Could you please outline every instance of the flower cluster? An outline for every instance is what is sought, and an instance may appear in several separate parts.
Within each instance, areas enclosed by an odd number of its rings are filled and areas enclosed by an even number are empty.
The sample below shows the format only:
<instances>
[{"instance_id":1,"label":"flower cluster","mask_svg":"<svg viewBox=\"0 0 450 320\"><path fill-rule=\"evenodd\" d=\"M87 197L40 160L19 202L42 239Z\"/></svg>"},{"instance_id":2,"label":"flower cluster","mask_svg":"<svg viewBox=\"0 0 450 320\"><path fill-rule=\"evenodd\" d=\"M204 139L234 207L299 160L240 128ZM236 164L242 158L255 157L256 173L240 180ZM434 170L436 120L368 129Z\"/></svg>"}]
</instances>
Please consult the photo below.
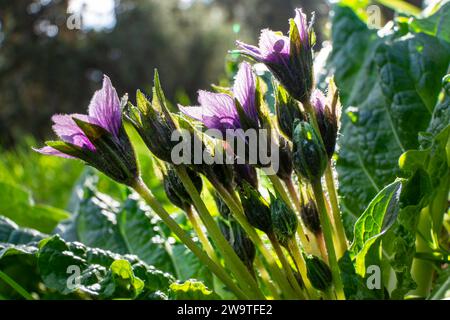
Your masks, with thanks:
<instances>
[{"instance_id":1,"label":"flower cluster","mask_svg":"<svg viewBox=\"0 0 450 320\"><path fill-rule=\"evenodd\" d=\"M274 77L275 96L274 114L269 111L266 88L248 61L241 62L230 88L220 88L217 92L199 91L197 106L178 106L179 112L170 112L156 70L151 98L138 89L134 105L125 98L120 100L109 78L105 75L102 89L95 93L88 108L88 114L53 115L53 129L61 141L49 141L45 147L35 150L43 154L79 159L139 193L175 234L238 298L260 299L268 296L286 298L344 298L337 260L344 252L336 252L336 240L346 248L346 238L337 239L341 225L339 211L324 194L321 180L326 171L334 182L331 164L338 132L338 100L336 90L331 85L327 97L315 87L313 76L313 58L314 32L301 9L297 9L290 25L289 36L266 29L262 30L258 48L238 41L237 45L242 56L266 65ZM126 119L140 135L163 174L162 184L169 200L185 212L201 244L203 251L175 222L142 181L133 146L126 132L122 118ZM201 153L212 158L222 152L237 161L230 163L178 163L173 157L178 143L172 138L185 130L192 143L185 151L191 160L195 143L199 143ZM250 162L251 155L276 144L277 168L273 175L264 170L276 168L274 149L270 149L270 162ZM205 204L201 195L211 190L217 206L218 215ZM214 130L226 136L232 133L232 141L206 135L207 129ZM267 268L265 277L254 266L257 250L264 261L258 268ZM266 189L268 182L260 183L260 176L267 176L272 186ZM263 232L267 237L270 249L260 237ZM244 154L239 154L239 142L245 146ZM336 193L332 186L327 185L328 194ZM275 255L281 263L282 269L275 262ZM210 182L206 188L202 176ZM252 140L252 129L257 139Z\"/></svg>"}]
</instances>

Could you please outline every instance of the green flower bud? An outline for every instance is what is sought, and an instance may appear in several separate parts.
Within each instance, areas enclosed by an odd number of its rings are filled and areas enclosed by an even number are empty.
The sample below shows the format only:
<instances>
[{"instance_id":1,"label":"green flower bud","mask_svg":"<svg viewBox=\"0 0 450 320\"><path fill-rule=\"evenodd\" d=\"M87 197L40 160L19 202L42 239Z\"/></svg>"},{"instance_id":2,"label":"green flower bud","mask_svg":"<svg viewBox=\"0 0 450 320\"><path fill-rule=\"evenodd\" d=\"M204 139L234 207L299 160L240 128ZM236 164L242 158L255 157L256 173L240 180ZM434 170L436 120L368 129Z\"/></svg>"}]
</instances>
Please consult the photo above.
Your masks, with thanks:
<instances>
[{"instance_id":1,"label":"green flower bud","mask_svg":"<svg viewBox=\"0 0 450 320\"><path fill-rule=\"evenodd\" d=\"M298 224L298 220L296 215L294 211L279 197L275 198L271 193L271 202L270 206L271 212L271 217L273 225L273 229L278 240L282 243L287 244L289 240L294 238L297 230Z\"/></svg>"},{"instance_id":2,"label":"green flower bud","mask_svg":"<svg viewBox=\"0 0 450 320\"><path fill-rule=\"evenodd\" d=\"M305 204L301 207L300 215L304 224L313 234L317 234L321 232L321 226L320 222L317 208L315 202L311 200Z\"/></svg>"},{"instance_id":3,"label":"green flower bud","mask_svg":"<svg viewBox=\"0 0 450 320\"><path fill-rule=\"evenodd\" d=\"M240 198L243 206L244 211L249 223L256 228L266 233L272 232L272 225L271 214L269 206L265 200L261 195L258 190L254 188L247 182L243 181L242 185L239 189Z\"/></svg>"},{"instance_id":4,"label":"green flower bud","mask_svg":"<svg viewBox=\"0 0 450 320\"><path fill-rule=\"evenodd\" d=\"M331 287L332 281L332 274L330 269L326 263L319 258L315 256L309 255L311 256L304 255L306 263L307 271L307 276L311 283L313 287L321 291L325 291Z\"/></svg>"},{"instance_id":5,"label":"green flower bud","mask_svg":"<svg viewBox=\"0 0 450 320\"><path fill-rule=\"evenodd\" d=\"M125 116L134 127L141 137L149 150L157 157L163 161L171 163L171 154L172 148L177 144L171 138L173 131L177 130L175 124L169 111L166 106L166 100L159 81L158 73L155 69L154 79L153 98L151 103L142 92L138 90L136 96L136 107L129 102L125 110Z\"/></svg>"},{"instance_id":6,"label":"green flower bud","mask_svg":"<svg viewBox=\"0 0 450 320\"><path fill-rule=\"evenodd\" d=\"M316 131L309 123L305 122L296 121L293 137L293 162L295 171L304 178L311 182L319 180L322 176L326 168L328 160L327 154L318 134Z\"/></svg>"},{"instance_id":7,"label":"green flower bud","mask_svg":"<svg viewBox=\"0 0 450 320\"><path fill-rule=\"evenodd\" d=\"M293 130L293 126L296 119L305 120L305 118L300 109L298 101L291 96L281 85L277 85L275 89L275 105L277 117L278 126L280 130L288 139L292 140Z\"/></svg>"},{"instance_id":8,"label":"green flower bud","mask_svg":"<svg viewBox=\"0 0 450 320\"><path fill-rule=\"evenodd\" d=\"M165 191L167 196L172 203L178 207L184 210L188 207L192 205L192 200L184 186L181 180L173 167L168 165L166 175L165 173L163 182ZM202 181L200 177L193 171L187 168L187 172L198 192L200 193L202 189Z\"/></svg>"}]
</instances>

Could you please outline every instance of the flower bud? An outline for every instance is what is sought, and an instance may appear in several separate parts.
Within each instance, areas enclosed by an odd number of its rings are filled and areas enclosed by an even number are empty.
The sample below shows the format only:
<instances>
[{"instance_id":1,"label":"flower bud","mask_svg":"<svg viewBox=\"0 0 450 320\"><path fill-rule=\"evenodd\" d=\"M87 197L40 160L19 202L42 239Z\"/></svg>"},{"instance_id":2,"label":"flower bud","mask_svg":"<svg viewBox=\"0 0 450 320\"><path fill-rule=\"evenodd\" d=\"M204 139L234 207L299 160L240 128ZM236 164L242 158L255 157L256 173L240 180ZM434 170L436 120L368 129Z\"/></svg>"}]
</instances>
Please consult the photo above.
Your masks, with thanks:
<instances>
[{"instance_id":1,"label":"flower bud","mask_svg":"<svg viewBox=\"0 0 450 320\"><path fill-rule=\"evenodd\" d=\"M266 233L272 232L272 224L270 208L265 200L261 195L258 190L252 187L249 183L244 181L241 187L238 189L241 201L244 211L249 223L256 228Z\"/></svg>"},{"instance_id":2,"label":"flower bud","mask_svg":"<svg viewBox=\"0 0 450 320\"><path fill-rule=\"evenodd\" d=\"M277 85L275 89L275 105L277 117L278 126L280 130L288 139L292 140L293 130L294 121L297 119L302 120L306 120L299 107L298 101L293 98L281 85Z\"/></svg>"},{"instance_id":3,"label":"flower bud","mask_svg":"<svg viewBox=\"0 0 450 320\"><path fill-rule=\"evenodd\" d=\"M184 186L181 180L173 167L169 165L166 173L163 180L164 188L169 199L172 203L183 210L192 205L192 200ZM200 194L202 187L202 181L200 177L193 171L187 168L187 172L195 187Z\"/></svg>"},{"instance_id":4,"label":"flower bud","mask_svg":"<svg viewBox=\"0 0 450 320\"><path fill-rule=\"evenodd\" d=\"M141 137L148 148L155 156L164 161L171 163L171 152L176 143L171 138L172 133L176 130L175 124L166 106L166 101L159 80L158 72L155 69L154 79L153 98L151 103L140 90L137 91L136 98L136 107L130 103L125 110L125 117L129 120Z\"/></svg>"},{"instance_id":5,"label":"flower bud","mask_svg":"<svg viewBox=\"0 0 450 320\"><path fill-rule=\"evenodd\" d=\"M259 187L258 186L258 178L257 173L255 168L249 165L243 164L234 164L234 180L235 182L238 186L242 185L242 182L245 181L255 188Z\"/></svg>"},{"instance_id":6,"label":"flower bud","mask_svg":"<svg viewBox=\"0 0 450 320\"><path fill-rule=\"evenodd\" d=\"M297 230L298 224L297 216L293 210L279 197L275 198L271 193L271 202L270 206L271 212L271 217L273 225L273 229L278 240L282 243L288 243L288 241L294 238Z\"/></svg>"},{"instance_id":7,"label":"flower bud","mask_svg":"<svg viewBox=\"0 0 450 320\"><path fill-rule=\"evenodd\" d=\"M123 125L121 112L127 101L127 96L120 100L109 78L105 74L102 89L93 94L88 110L88 114L55 115L51 118L54 123L52 128L61 140L46 142L47 146L39 149L32 148L39 153L66 158L76 158L97 169L118 182L131 186L139 176L139 172L134 150Z\"/></svg>"},{"instance_id":8,"label":"flower bud","mask_svg":"<svg viewBox=\"0 0 450 320\"><path fill-rule=\"evenodd\" d=\"M72 155L76 156L110 177L120 183L129 184L133 183L138 176L138 166L136 160L135 153L124 127L120 126L117 137L115 137L105 129L97 125L74 118L75 123L83 132L96 148L96 151L90 155L90 153L81 149L76 150ZM49 143L51 147L64 152L63 146ZM75 145L70 147L75 149ZM76 155L79 151L80 155Z\"/></svg>"},{"instance_id":9,"label":"flower bud","mask_svg":"<svg viewBox=\"0 0 450 320\"><path fill-rule=\"evenodd\" d=\"M280 164L277 172L277 176L281 178L283 180L289 180L291 177L293 169L293 165L292 160L293 162L291 148L289 144L284 138L280 136L279 139L279 162Z\"/></svg>"},{"instance_id":10,"label":"flower bud","mask_svg":"<svg viewBox=\"0 0 450 320\"><path fill-rule=\"evenodd\" d=\"M290 26L289 37L274 31L266 29L262 30L259 42L259 47L252 46L239 41L236 44L241 48L238 52L266 65L272 73L293 97L303 103L308 101L310 97L314 83L313 74L313 56L312 49L315 43L315 36L310 24L307 23L306 16L301 9L296 9L296 15L294 19L290 19Z\"/></svg>"},{"instance_id":11,"label":"flower bud","mask_svg":"<svg viewBox=\"0 0 450 320\"><path fill-rule=\"evenodd\" d=\"M311 199L310 201L303 205L301 207L300 215L304 224L313 234L317 234L321 232L321 226L317 209L315 202Z\"/></svg>"},{"instance_id":12,"label":"flower bud","mask_svg":"<svg viewBox=\"0 0 450 320\"><path fill-rule=\"evenodd\" d=\"M330 269L326 263L319 258L315 256L309 255L310 256L304 255L306 264L307 272L307 276L310 281L312 286L318 290L325 291L331 287L332 281L332 274Z\"/></svg>"},{"instance_id":13,"label":"flower bud","mask_svg":"<svg viewBox=\"0 0 450 320\"><path fill-rule=\"evenodd\" d=\"M309 123L297 121L294 125L295 127L293 137L293 162L295 171L310 182L318 181L322 176L326 168L328 160L326 151L316 131Z\"/></svg>"},{"instance_id":14,"label":"flower bud","mask_svg":"<svg viewBox=\"0 0 450 320\"><path fill-rule=\"evenodd\" d=\"M338 122L337 117L336 110L331 110L330 106L326 105L326 100L324 94L319 90L315 90L311 98L311 104L313 105L317 120L319 128L327 154L330 160L335 150L338 128Z\"/></svg>"}]
</instances>

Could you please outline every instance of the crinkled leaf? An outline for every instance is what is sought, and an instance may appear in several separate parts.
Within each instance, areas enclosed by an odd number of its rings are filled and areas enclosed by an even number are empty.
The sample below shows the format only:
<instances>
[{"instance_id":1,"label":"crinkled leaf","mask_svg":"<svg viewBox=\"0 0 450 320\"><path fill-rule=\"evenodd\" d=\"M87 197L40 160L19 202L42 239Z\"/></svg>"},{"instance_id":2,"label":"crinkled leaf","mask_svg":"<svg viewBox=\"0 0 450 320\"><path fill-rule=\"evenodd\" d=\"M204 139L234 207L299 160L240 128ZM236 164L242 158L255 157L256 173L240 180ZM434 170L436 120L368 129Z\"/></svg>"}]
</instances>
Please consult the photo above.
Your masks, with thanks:
<instances>
[{"instance_id":1,"label":"crinkled leaf","mask_svg":"<svg viewBox=\"0 0 450 320\"><path fill-rule=\"evenodd\" d=\"M170 288L169 296L171 299L182 300L216 300L220 297L212 291L207 288L202 282L195 280L191 279L182 283L171 283Z\"/></svg>"},{"instance_id":2,"label":"crinkled leaf","mask_svg":"<svg viewBox=\"0 0 450 320\"><path fill-rule=\"evenodd\" d=\"M398 157L406 150L419 147L418 133L427 129L440 89L439 83L449 64L450 53L448 44L432 36L422 33L405 35L393 33L380 38L374 30L370 30L349 7L337 5L333 19L333 51L328 64L335 73L335 78L340 94L343 110L339 157L337 163L337 168L339 175L339 192L342 198L341 203L344 213L344 220L349 227L363 211L370 201L384 186L393 181L399 173L397 165ZM352 231L347 228L347 232L351 235Z\"/></svg>"},{"instance_id":3,"label":"crinkled leaf","mask_svg":"<svg viewBox=\"0 0 450 320\"><path fill-rule=\"evenodd\" d=\"M354 239L350 249L352 258L356 260L355 263L356 272L362 276L365 276L366 260L366 255L371 247L377 240L381 236L386 233L396 220L399 208L399 202L402 186L402 182L398 180L387 186L377 194L377 195L370 203L367 208L357 221L355 224L354 233Z\"/></svg>"}]
</instances>

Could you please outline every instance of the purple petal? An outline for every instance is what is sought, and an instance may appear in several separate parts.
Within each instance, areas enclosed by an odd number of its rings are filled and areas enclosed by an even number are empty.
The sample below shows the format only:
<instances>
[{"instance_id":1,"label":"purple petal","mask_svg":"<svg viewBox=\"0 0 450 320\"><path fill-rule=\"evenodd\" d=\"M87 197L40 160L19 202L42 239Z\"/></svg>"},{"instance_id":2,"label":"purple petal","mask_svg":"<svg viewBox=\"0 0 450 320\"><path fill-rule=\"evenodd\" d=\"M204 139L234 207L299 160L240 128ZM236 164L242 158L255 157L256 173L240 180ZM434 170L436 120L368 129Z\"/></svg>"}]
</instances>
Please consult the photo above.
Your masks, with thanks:
<instances>
[{"instance_id":1,"label":"purple petal","mask_svg":"<svg viewBox=\"0 0 450 320\"><path fill-rule=\"evenodd\" d=\"M108 131L116 137L118 137L119 130L121 125L121 117L120 102L119 98L115 89L112 85L110 79L105 74L103 81L103 85L101 90L96 91L94 95L91 100L89 107L89 116L96 119L99 125Z\"/></svg>"},{"instance_id":2,"label":"purple petal","mask_svg":"<svg viewBox=\"0 0 450 320\"><path fill-rule=\"evenodd\" d=\"M49 155L56 156L64 158L68 158L72 159L75 158L71 156L63 153L49 146L44 146L44 147L39 149L37 148L31 148L35 151L45 155Z\"/></svg>"},{"instance_id":3,"label":"purple petal","mask_svg":"<svg viewBox=\"0 0 450 320\"><path fill-rule=\"evenodd\" d=\"M223 93L213 93L206 91L200 90L198 94L198 101L202 107L206 109L206 114L214 115L214 116L226 118L238 119L238 115L234 103L233 98L227 94Z\"/></svg>"},{"instance_id":4,"label":"purple petal","mask_svg":"<svg viewBox=\"0 0 450 320\"><path fill-rule=\"evenodd\" d=\"M326 103L326 99L321 90L315 89L312 94L311 97L311 103L318 113L323 113Z\"/></svg>"},{"instance_id":5,"label":"purple petal","mask_svg":"<svg viewBox=\"0 0 450 320\"><path fill-rule=\"evenodd\" d=\"M234 103L233 98L226 94L220 93L213 93L205 91L199 91L199 96L198 100L201 106L193 107L186 107L180 106L181 113L182 112L190 117L202 122L207 128L214 129L223 130L234 128L240 128L240 122Z\"/></svg>"},{"instance_id":6,"label":"purple petal","mask_svg":"<svg viewBox=\"0 0 450 320\"><path fill-rule=\"evenodd\" d=\"M255 93L256 88L255 87L256 80L250 64L246 62L242 62L240 66L237 74L235 78L233 89L233 93L235 97L239 102L243 108L247 116L251 119L257 123L258 121L258 116L255 103L256 98Z\"/></svg>"},{"instance_id":7,"label":"purple petal","mask_svg":"<svg viewBox=\"0 0 450 320\"><path fill-rule=\"evenodd\" d=\"M306 16L302 11L302 9L298 8L296 10L295 8L296 15L294 19L294 21L298 29L300 37L300 39L304 44L308 39L308 28L307 23Z\"/></svg>"},{"instance_id":8,"label":"purple petal","mask_svg":"<svg viewBox=\"0 0 450 320\"><path fill-rule=\"evenodd\" d=\"M96 120L89 117L85 115L75 114L70 115L55 115L51 118L54 123L52 128L57 135L65 142L67 142L83 148L86 148L92 151L95 151L95 147L86 136L82 130L78 127L72 117L74 117L84 121L96 124Z\"/></svg>"},{"instance_id":9,"label":"purple petal","mask_svg":"<svg viewBox=\"0 0 450 320\"><path fill-rule=\"evenodd\" d=\"M264 58L265 62L278 63L282 62L289 58L290 46L289 38L283 35L274 32L268 29L264 29L261 33L259 44L260 50Z\"/></svg>"},{"instance_id":10,"label":"purple petal","mask_svg":"<svg viewBox=\"0 0 450 320\"><path fill-rule=\"evenodd\" d=\"M243 53L248 55L256 60L261 62L263 60L263 56L259 48L255 46L246 44L240 41L236 41L237 46L241 48Z\"/></svg>"}]
</instances>

